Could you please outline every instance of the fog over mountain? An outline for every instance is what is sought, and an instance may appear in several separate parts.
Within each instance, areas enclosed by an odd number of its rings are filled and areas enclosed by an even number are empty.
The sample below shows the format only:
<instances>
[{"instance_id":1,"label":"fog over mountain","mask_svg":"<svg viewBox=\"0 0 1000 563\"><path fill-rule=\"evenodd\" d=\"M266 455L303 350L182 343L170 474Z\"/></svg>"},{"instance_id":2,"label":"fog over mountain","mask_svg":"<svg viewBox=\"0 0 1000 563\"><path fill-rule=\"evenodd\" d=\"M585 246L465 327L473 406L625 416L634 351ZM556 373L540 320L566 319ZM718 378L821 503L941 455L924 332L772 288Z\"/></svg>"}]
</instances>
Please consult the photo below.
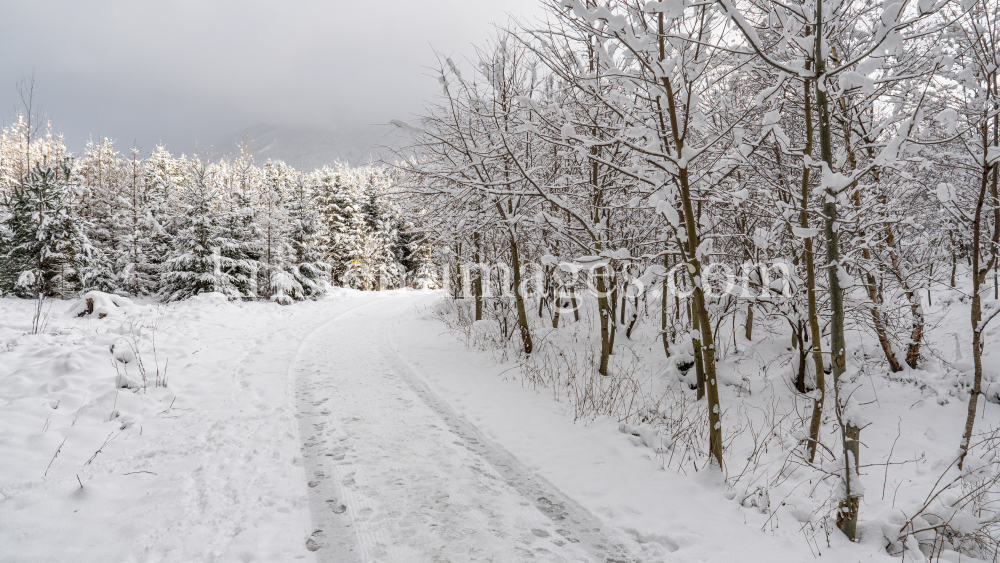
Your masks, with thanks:
<instances>
[{"instance_id":1,"label":"fog over mountain","mask_svg":"<svg viewBox=\"0 0 1000 563\"><path fill-rule=\"evenodd\" d=\"M241 143L246 139L257 162L262 163L269 159L283 161L301 171L309 171L337 161L354 165L383 161L392 163L397 157L393 152L399 145L399 139L392 126L374 126L328 130L287 128L261 123L221 139L205 151L213 158L238 151Z\"/></svg>"},{"instance_id":2,"label":"fog over mountain","mask_svg":"<svg viewBox=\"0 0 1000 563\"><path fill-rule=\"evenodd\" d=\"M505 23L510 16L531 17L541 11L537 0L507 0L501 3L465 2L459 0L356 2L317 0L174 0L167 2L36 0L4 3L0 35L0 121L8 126L22 105L15 84L35 74L36 105L75 152L83 149L89 138L113 137L119 152L136 143L145 155L162 143L174 154L189 153L195 146L220 146L248 127L257 133L259 123L275 124L282 133L260 134L272 153L303 163L326 162L328 155L362 161L379 142L368 125L419 114L424 100L440 92L439 82L427 70L436 64L435 49L461 62L493 33L492 23ZM304 148L304 137L320 142L319 148ZM44 22L44 41L39 40L39 27L26 22Z\"/></svg>"}]
</instances>

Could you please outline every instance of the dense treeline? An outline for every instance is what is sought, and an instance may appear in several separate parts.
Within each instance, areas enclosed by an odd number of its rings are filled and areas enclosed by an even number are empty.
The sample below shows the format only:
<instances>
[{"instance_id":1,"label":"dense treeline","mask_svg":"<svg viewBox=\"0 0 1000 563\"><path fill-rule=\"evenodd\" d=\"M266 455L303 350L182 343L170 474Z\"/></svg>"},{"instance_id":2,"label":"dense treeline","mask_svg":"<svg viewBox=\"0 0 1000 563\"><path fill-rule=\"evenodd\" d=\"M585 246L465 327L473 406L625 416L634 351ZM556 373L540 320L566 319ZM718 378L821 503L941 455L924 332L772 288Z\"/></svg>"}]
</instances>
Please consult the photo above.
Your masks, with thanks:
<instances>
[{"instance_id":1,"label":"dense treeline","mask_svg":"<svg viewBox=\"0 0 1000 563\"><path fill-rule=\"evenodd\" d=\"M523 355L537 348L532 298L557 328L562 307L592 289L600 321L598 373L607 376L616 341L628 340L639 317L657 323L664 354L697 374L698 399L708 401L708 456L716 466L724 466L719 384L720 328L740 323L750 341L756 324L787 331L795 354L796 390L809 400L812 422L800 444L803 464L820 466L820 445L838 459L841 484L835 518L847 537L856 539L861 492L857 479L864 421L855 394L863 364L847 334L877 343L888 373L925 366L925 310L933 290L959 287L969 298L974 367L968 378L969 414L956 465L961 469L973 439L977 401L982 393L984 329L998 312L996 271L1000 244L1000 80L1000 4L995 0L880 2L865 1L731 2L549 0L547 19L499 31L494 42L481 48L471 73L442 55L438 72L443 91L419 122L394 122L411 137L408 177L452 265L454 294L464 285L475 300L475 319L502 319L517 327ZM501 303L486 291L497 279L488 268L459 268L459 264L504 263L514 295ZM823 446L819 427L832 415L838 425L838 445ZM532 290L523 289L524 263L536 265ZM956 281L956 271L969 273L970 286Z\"/></svg>"},{"instance_id":2,"label":"dense treeline","mask_svg":"<svg viewBox=\"0 0 1000 563\"><path fill-rule=\"evenodd\" d=\"M371 165L351 168L340 163L305 174L272 160L258 167L245 142L236 156L209 161L204 157L173 157L163 146L144 156L136 148L121 154L109 139L89 143L83 155L72 156L59 136L33 133L29 120L21 118L0 134L0 191L3 197L0 237L0 290L21 297L52 296L66 298L86 290L177 300L205 292L220 292L236 300L271 300L285 304L322 295L330 283L362 289L389 288L430 281L413 276L427 257L402 209L387 196L398 179L392 169Z\"/></svg>"}]
</instances>

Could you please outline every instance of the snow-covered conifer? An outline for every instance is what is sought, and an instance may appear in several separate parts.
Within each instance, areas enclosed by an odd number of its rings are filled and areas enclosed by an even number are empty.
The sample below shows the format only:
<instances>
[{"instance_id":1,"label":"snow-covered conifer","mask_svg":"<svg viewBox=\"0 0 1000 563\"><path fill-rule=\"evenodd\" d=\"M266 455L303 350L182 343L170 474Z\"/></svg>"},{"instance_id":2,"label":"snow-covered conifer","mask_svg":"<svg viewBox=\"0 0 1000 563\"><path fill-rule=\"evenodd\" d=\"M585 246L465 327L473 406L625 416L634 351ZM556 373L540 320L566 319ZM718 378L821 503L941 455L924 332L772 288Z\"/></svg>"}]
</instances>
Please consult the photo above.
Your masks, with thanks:
<instances>
[{"instance_id":1,"label":"snow-covered conifer","mask_svg":"<svg viewBox=\"0 0 1000 563\"><path fill-rule=\"evenodd\" d=\"M196 158L191 164L190 184L181 196L182 212L178 216L176 236L172 238L173 250L164 265L165 270L162 276L163 287L161 293L165 300L172 301L184 299L205 292L220 292L234 299L244 297L235 287L226 271L231 264L221 254L223 228L220 222L217 210L219 195L214 192L206 166Z\"/></svg>"},{"instance_id":2,"label":"snow-covered conifer","mask_svg":"<svg viewBox=\"0 0 1000 563\"><path fill-rule=\"evenodd\" d=\"M87 236L92 246L89 266L82 281L82 289L95 289L111 293L123 290L116 266L124 249L120 224L122 220L121 209L122 203L118 156L111 139L104 138L96 142L92 140L88 142L84 156L77 161L78 176L83 189L77 205L81 218L86 221Z\"/></svg>"},{"instance_id":3,"label":"snow-covered conifer","mask_svg":"<svg viewBox=\"0 0 1000 563\"><path fill-rule=\"evenodd\" d=\"M81 284L81 276L89 265L90 246L80 216L74 208L74 173L71 159L63 158L54 164L44 155L42 160L36 163L26 182L16 185L5 198L4 204L7 214L2 245L2 270L0 276L3 290L23 297L52 296L69 298Z\"/></svg>"},{"instance_id":4,"label":"snow-covered conifer","mask_svg":"<svg viewBox=\"0 0 1000 563\"><path fill-rule=\"evenodd\" d=\"M149 242L149 259L142 267L142 273L151 278L158 278L167 269L164 260L171 254L173 246L172 238L178 231L179 212L183 208L182 195L191 182L188 171L197 167L189 164L183 155L175 159L165 147L158 145L149 157L144 162L143 183L145 187L145 209L152 232Z\"/></svg>"},{"instance_id":5,"label":"snow-covered conifer","mask_svg":"<svg viewBox=\"0 0 1000 563\"><path fill-rule=\"evenodd\" d=\"M303 177L296 180L288 197L287 210L289 229L287 234L291 250L287 263L297 282L301 287L303 298L314 298L324 293L328 280L330 266L322 260L322 253L317 239L319 214L314 205L314 196Z\"/></svg>"},{"instance_id":6,"label":"snow-covered conifer","mask_svg":"<svg viewBox=\"0 0 1000 563\"><path fill-rule=\"evenodd\" d=\"M252 300L258 298L258 274L262 268L261 233L257 223L258 203L261 188L259 170L255 167L248 147L243 145L238 159L231 163L225 160L213 166L211 176L219 186L222 207L221 222L223 228L219 242L221 255L225 263L223 270L229 277L233 286L243 299Z\"/></svg>"},{"instance_id":7,"label":"snow-covered conifer","mask_svg":"<svg viewBox=\"0 0 1000 563\"><path fill-rule=\"evenodd\" d=\"M319 214L319 242L323 250L325 261L330 264L332 277L344 285L359 288L363 286L363 271L362 256L364 251L365 223L360 207L362 200L361 187L348 167L338 162L335 169L324 167L311 175L310 180Z\"/></svg>"},{"instance_id":8,"label":"snow-covered conifer","mask_svg":"<svg viewBox=\"0 0 1000 563\"><path fill-rule=\"evenodd\" d=\"M139 158L139 151L137 147L130 149L129 159L119 164L120 184L119 208L115 227L118 231L121 246L115 266L121 289L133 295L154 295L159 289L159 276L153 256L155 243L158 232L144 184L143 163Z\"/></svg>"}]
</instances>

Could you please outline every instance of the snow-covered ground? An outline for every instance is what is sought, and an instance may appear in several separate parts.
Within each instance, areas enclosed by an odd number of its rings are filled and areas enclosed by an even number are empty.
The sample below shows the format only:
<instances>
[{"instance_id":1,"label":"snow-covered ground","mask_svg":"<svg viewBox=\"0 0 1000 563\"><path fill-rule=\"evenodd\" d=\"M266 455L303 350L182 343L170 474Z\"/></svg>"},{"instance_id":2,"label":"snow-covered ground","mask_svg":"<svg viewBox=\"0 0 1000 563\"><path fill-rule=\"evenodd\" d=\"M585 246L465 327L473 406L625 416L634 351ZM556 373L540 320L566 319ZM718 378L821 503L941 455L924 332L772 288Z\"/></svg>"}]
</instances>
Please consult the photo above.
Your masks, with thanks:
<instances>
[{"instance_id":1,"label":"snow-covered ground","mask_svg":"<svg viewBox=\"0 0 1000 563\"><path fill-rule=\"evenodd\" d=\"M367 293L340 291L322 300L283 307L265 303L232 303L212 294L172 305L136 304L103 318L69 316L70 302L52 302L43 332L30 335L33 302L9 299L0 301L0 561L319 561L324 562L519 561L804 561L820 556L837 561L890 560L872 529L891 525L904 500L924 496L957 446L963 409L961 390L944 364L935 372L910 372L900 380L870 377L868 391L882 402L868 410L874 423L864 439L873 461L913 462L868 469L862 519L869 522L864 544L850 544L834 529L827 535L814 519L818 511L793 477L770 489L773 473L733 482L741 467L729 467L729 485L714 471L685 472L609 417L574 422L572 403L528 382L515 364L468 346L445 328L435 313L440 293L409 291ZM733 406L736 394L756 393L761 405L790 391L779 385L788 370L776 364L749 384L727 386L723 404ZM729 356L728 372L756 370L755 358L775 355L782 342L774 335ZM961 334L960 306L953 320L947 308L937 311L935 335ZM746 491L760 489L771 497L765 508L746 502ZM654 364L655 341L637 335L634 349L649 344L648 363ZM996 404L984 409L984 429L999 419ZM731 409L726 423L738 426L742 415ZM729 446L738 453L749 431ZM789 454L779 450L762 456L779 459Z\"/></svg>"},{"instance_id":2,"label":"snow-covered ground","mask_svg":"<svg viewBox=\"0 0 1000 563\"><path fill-rule=\"evenodd\" d=\"M304 332L357 300L332 298L309 307L283 308L268 304L234 304L214 294L167 306L139 305L102 319L68 316L69 302L52 302L44 332L29 335L33 302L0 299L0 528L0 561L285 561L309 557L304 538L309 520L292 385L288 369ZM135 361L125 363L115 360L110 348L128 353L137 345L147 374L145 387ZM156 368L167 382L167 386L156 386Z\"/></svg>"}]
</instances>

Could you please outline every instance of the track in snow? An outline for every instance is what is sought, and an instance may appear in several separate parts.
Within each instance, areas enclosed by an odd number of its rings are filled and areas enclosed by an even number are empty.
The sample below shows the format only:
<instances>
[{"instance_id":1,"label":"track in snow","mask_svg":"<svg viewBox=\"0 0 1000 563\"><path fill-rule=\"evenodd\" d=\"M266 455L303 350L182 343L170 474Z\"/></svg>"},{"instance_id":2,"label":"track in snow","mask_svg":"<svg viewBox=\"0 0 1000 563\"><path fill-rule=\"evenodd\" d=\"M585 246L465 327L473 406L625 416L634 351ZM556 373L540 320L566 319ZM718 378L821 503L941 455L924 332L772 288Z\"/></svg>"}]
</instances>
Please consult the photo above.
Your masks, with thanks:
<instances>
[{"instance_id":1,"label":"track in snow","mask_svg":"<svg viewBox=\"0 0 1000 563\"><path fill-rule=\"evenodd\" d=\"M413 300L405 293L358 304L306 336L292 365L296 380L302 450L309 482L310 504L315 531L308 543L320 562L351 563L445 561L457 562L637 562L623 542L605 530L599 520L533 472L462 417L425 385L413 368L392 348L390 336L395 317L413 308Z\"/></svg>"}]
</instances>

